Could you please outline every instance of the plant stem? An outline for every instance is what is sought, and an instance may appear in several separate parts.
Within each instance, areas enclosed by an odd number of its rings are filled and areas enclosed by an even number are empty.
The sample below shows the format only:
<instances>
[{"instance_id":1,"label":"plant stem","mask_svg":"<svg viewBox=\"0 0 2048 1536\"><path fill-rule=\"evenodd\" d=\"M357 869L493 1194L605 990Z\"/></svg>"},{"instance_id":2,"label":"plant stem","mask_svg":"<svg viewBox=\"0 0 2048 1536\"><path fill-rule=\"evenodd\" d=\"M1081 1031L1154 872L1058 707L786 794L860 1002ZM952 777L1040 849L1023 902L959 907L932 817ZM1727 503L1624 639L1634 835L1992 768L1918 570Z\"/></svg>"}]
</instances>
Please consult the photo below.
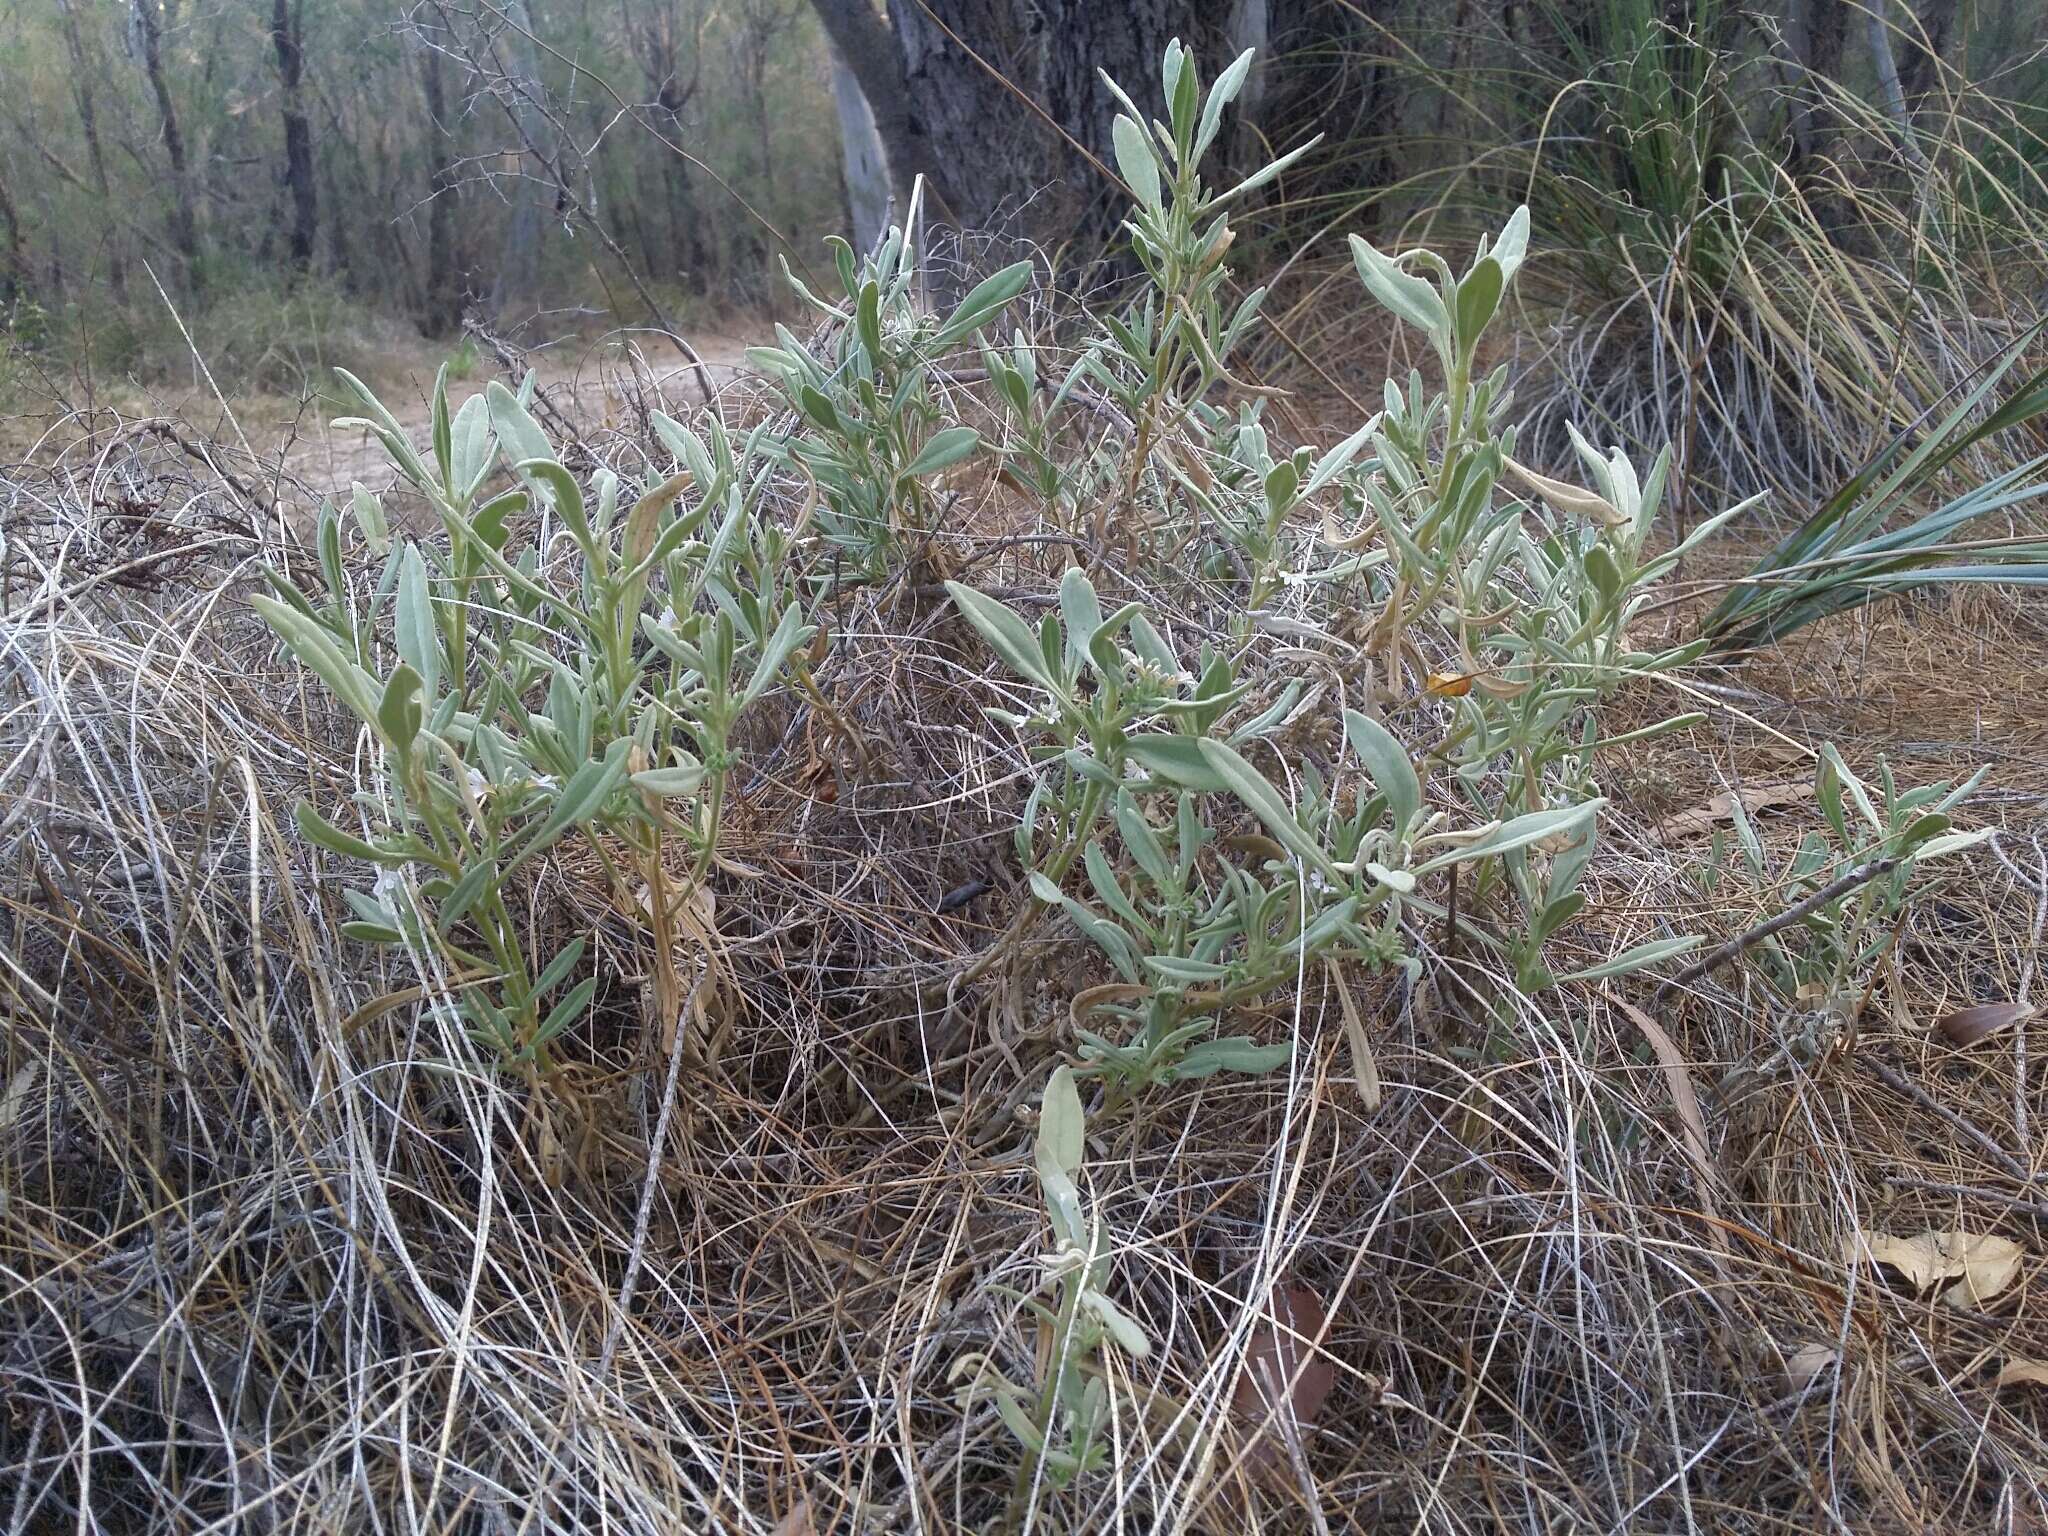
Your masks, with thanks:
<instances>
[{"instance_id":1,"label":"plant stem","mask_svg":"<svg viewBox=\"0 0 2048 1536\"><path fill-rule=\"evenodd\" d=\"M1064 1285L1055 1340L1052 1368L1040 1390L1038 1402L1032 1421L1040 1434L1040 1449L1020 1464L1012 1492L1006 1523L1014 1529L1020 1511L1031 1495L1051 1446L1053 1422L1068 1365L1069 1349L1078 1315L1082 1290L1087 1280L1083 1270L1069 1277Z\"/></svg>"}]
</instances>

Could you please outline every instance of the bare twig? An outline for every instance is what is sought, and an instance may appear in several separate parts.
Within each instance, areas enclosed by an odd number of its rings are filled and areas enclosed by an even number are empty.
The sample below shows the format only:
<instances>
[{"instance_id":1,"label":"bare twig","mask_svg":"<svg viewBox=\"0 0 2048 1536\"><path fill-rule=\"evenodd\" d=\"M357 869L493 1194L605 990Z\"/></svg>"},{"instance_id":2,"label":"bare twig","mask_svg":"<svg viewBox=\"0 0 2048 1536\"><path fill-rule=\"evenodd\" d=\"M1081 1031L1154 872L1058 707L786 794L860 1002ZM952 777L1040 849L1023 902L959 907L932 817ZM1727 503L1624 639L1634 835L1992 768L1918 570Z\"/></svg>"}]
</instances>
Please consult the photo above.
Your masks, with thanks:
<instances>
[{"instance_id":1,"label":"bare twig","mask_svg":"<svg viewBox=\"0 0 2048 1536\"><path fill-rule=\"evenodd\" d=\"M1787 909L1716 948L1703 959L1663 983L1652 996L1650 1009L1657 1010L1672 992L1702 978L1720 966L1739 957L1745 950L1781 931L1872 879L1880 878L1898 868L1900 856L1886 856L1851 870Z\"/></svg>"}]
</instances>

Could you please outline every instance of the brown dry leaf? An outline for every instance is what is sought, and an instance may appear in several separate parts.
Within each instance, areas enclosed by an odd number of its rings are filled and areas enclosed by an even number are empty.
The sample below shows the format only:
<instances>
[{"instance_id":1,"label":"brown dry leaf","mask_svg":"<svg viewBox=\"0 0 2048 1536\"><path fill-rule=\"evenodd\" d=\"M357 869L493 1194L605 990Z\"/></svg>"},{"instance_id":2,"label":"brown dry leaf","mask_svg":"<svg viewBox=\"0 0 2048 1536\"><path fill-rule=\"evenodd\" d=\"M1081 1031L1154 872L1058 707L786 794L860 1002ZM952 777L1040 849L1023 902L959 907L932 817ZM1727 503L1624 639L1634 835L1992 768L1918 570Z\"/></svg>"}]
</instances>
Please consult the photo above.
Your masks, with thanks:
<instances>
[{"instance_id":1,"label":"brown dry leaf","mask_svg":"<svg viewBox=\"0 0 2048 1536\"><path fill-rule=\"evenodd\" d=\"M1851 1265L1867 1260L1898 1272L1915 1291L1923 1291L1940 1282L1951 1281L1942 1294L1950 1306L1972 1309L2007 1289L2020 1272L2026 1251L2017 1243L1999 1236L1928 1230L1909 1238L1885 1234L1856 1234L1843 1239L1845 1261Z\"/></svg>"},{"instance_id":2,"label":"brown dry leaf","mask_svg":"<svg viewBox=\"0 0 2048 1536\"><path fill-rule=\"evenodd\" d=\"M1721 1225L1715 1194L1716 1178L1711 1161L1704 1119L1685 1058L1667 1033L1647 1014L1609 990L1602 989L1608 1000L1627 1014L1648 1041L1660 1065L1683 1131L1682 1144L1694 1173L1709 1238L1718 1254L1726 1255L1729 1243Z\"/></svg>"},{"instance_id":3,"label":"brown dry leaf","mask_svg":"<svg viewBox=\"0 0 2048 1536\"><path fill-rule=\"evenodd\" d=\"M1795 1351L1786 1361L1786 1373L1794 1391L1803 1390L1824 1372L1834 1367L1839 1360L1839 1353L1833 1345L1817 1342L1808 1342Z\"/></svg>"},{"instance_id":4,"label":"brown dry leaf","mask_svg":"<svg viewBox=\"0 0 2048 1536\"><path fill-rule=\"evenodd\" d=\"M1336 1368L1324 1353L1312 1351L1328 1325L1321 1297L1298 1282L1281 1282L1274 1287L1268 1312L1253 1329L1247 1347L1244 1369L1233 1395L1232 1410L1239 1423L1256 1436L1247 1452L1247 1462L1262 1466L1271 1464L1277 1457L1274 1430L1284 1437L1312 1426L1336 1382Z\"/></svg>"},{"instance_id":5,"label":"brown dry leaf","mask_svg":"<svg viewBox=\"0 0 2048 1536\"><path fill-rule=\"evenodd\" d=\"M2034 1010L2028 1005L2012 1002L1996 1002L1969 1006L1955 1010L1938 1019L1934 1028L1955 1046L1968 1046L1979 1042L1997 1032L2030 1018Z\"/></svg>"},{"instance_id":6,"label":"brown dry leaf","mask_svg":"<svg viewBox=\"0 0 2048 1536\"><path fill-rule=\"evenodd\" d=\"M40 1064L36 1058L30 1057L10 1079L4 1092L0 1092L0 1133L8 1130L20 1115L32 1092L40 1072Z\"/></svg>"},{"instance_id":7,"label":"brown dry leaf","mask_svg":"<svg viewBox=\"0 0 2048 1536\"><path fill-rule=\"evenodd\" d=\"M2048 1386L2048 1363L2022 1359L2017 1359L2007 1363L2000 1371L1993 1384L1995 1390L2017 1385Z\"/></svg>"},{"instance_id":8,"label":"brown dry leaf","mask_svg":"<svg viewBox=\"0 0 2048 1536\"><path fill-rule=\"evenodd\" d=\"M1470 693L1474 679L1470 673L1430 672L1427 677L1426 690L1433 695L1452 698L1463 697Z\"/></svg>"},{"instance_id":9,"label":"brown dry leaf","mask_svg":"<svg viewBox=\"0 0 2048 1536\"><path fill-rule=\"evenodd\" d=\"M1715 796L1702 806L1665 817L1654 825L1652 830L1664 842L1676 841L1711 833L1717 825L1731 820L1737 791L1729 791ZM1776 781L1745 786L1739 792L1743 809L1753 812L1796 803L1811 796L1814 790L1808 781Z\"/></svg>"}]
</instances>

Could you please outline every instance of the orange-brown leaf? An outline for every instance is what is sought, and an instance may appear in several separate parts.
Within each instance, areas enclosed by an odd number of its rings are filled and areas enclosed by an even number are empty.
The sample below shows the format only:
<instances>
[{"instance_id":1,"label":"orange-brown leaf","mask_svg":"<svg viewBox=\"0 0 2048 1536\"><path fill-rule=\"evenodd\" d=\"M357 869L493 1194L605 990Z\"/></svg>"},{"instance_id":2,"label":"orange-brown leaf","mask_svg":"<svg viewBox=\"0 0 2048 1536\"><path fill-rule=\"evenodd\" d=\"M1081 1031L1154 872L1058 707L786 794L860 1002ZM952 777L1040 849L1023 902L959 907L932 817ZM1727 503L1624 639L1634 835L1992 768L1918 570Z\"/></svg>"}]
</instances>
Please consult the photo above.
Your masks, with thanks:
<instances>
[{"instance_id":1,"label":"orange-brown leaf","mask_svg":"<svg viewBox=\"0 0 2048 1536\"><path fill-rule=\"evenodd\" d=\"M1307 1286L1291 1281L1275 1285L1267 1312L1253 1329L1246 1351L1244 1370L1233 1396L1233 1414L1254 1437L1246 1459L1258 1465L1270 1464L1277 1456L1276 1440L1312 1427L1335 1384L1338 1372L1322 1346L1328 1322L1321 1298Z\"/></svg>"}]
</instances>

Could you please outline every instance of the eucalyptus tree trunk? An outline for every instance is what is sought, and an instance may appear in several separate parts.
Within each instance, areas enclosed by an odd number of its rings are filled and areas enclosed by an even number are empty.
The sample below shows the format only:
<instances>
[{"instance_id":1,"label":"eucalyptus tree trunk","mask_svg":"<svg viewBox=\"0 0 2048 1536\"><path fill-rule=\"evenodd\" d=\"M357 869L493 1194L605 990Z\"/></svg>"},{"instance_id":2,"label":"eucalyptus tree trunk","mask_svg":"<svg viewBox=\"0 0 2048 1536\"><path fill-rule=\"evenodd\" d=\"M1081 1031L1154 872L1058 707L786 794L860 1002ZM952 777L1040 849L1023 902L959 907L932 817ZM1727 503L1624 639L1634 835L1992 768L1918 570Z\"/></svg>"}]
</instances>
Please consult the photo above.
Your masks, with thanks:
<instances>
[{"instance_id":1,"label":"eucalyptus tree trunk","mask_svg":"<svg viewBox=\"0 0 2048 1536\"><path fill-rule=\"evenodd\" d=\"M164 68L162 41L163 16L157 0L136 0L133 8L140 36L145 70L157 107L161 137L169 165L172 202L170 225L171 241L185 263L187 283L196 287L201 279L194 201L188 168L186 146Z\"/></svg>"},{"instance_id":2,"label":"eucalyptus tree trunk","mask_svg":"<svg viewBox=\"0 0 2048 1536\"><path fill-rule=\"evenodd\" d=\"M904 84L948 171L950 211L966 226L987 228L1011 223L1095 239L1116 227L1119 199L1102 170L1112 163L1110 127L1119 108L1100 77L1107 71L1141 104L1158 102L1161 58L1168 40L1179 36L1213 74L1245 0L898 0L891 10Z\"/></svg>"},{"instance_id":3,"label":"eucalyptus tree trunk","mask_svg":"<svg viewBox=\"0 0 2048 1536\"><path fill-rule=\"evenodd\" d=\"M543 100L532 43L533 25L527 0L508 0L495 10L503 17L502 58L503 80L492 84L510 98L504 104L515 125L524 155L536 162L543 173L554 174L552 146L547 140L550 125L539 104ZM539 280L539 249L543 217L532 187L515 184L508 190L512 205L505 227L491 307L500 313L517 300L531 296Z\"/></svg>"},{"instance_id":4,"label":"eucalyptus tree trunk","mask_svg":"<svg viewBox=\"0 0 2048 1536\"><path fill-rule=\"evenodd\" d=\"M0 306L11 306L25 287L29 276L24 234L17 208L4 176L0 176Z\"/></svg>"},{"instance_id":5,"label":"eucalyptus tree trunk","mask_svg":"<svg viewBox=\"0 0 2048 1536\"><path fill-rule=\"evenodd\" d=\"M1125 198L1098 166L1114 167L1110 127L1121 109L1101 78L1106 73L1144 110L1163 116L1161 65L1167 42L1179 37L1199 61L1205 80L1212 79L1223 61L1234 5L1225 0L1132 0L1106 5L1096 0L1046 0L1042 101L1052 119L1066 131L1055 139L1049 168L1083 237L1103 239L1114 232L1124 216Z\"/></svg>"},{"instance_id":6,"label":"eucalyptus tree trunk","mask_svg":"<svg viewBox=\"0 0 2048 1536\"><path fill-rule=\"evenodd\" d=\"M949 210L959 209L961 184L953 172L960 164L957 145L948 142L942 159L928 112L929 100L911 76L902 44L906 27L919 25L919 0L896 0L894 26L884 21L871 0L811 0L838 59L853 78L872 115L875 132L882 145L889 181L900 207L906 203L912 183L922 175L939 202Z\"/></svg>"},{"instance_id":7,"label":"eucalyptus tree trunk","mask_svg":"<svg viewBox=\"0 0 2048 1536\"><path fill-rule=\"evenodd\" d=\"M456 248L455 212L458 187L455 166L455 148L449 126L441 50L431 46L424 51L422 84L428 113L432 163L428 212L427 266L422 327L428 336L441 337L454 333L462 324L462 280Z\"/></svg>"},{"instance_id":8,"label":"eucalyptus tree trunk","mask_svg":"<svg viewBox=\"0 0 2048 1536\"><path fill-rule=\"evenodd\" d=\"M1827 154L1831 146L1834 115L1824 106L1824 92L1839 78L1846 47L1849 17L1847 0L1789 0L1784 32L1801 74L1793 92L1790 122L1795 167L1803 167Z\"/></svg>"},{"instance_id":9,"label":"eucalyptus tree trunk","mask_svg":"<svg viewBox=\"0 0 2048 1536\"><path fill-rule=\"evenodd\" d=\"M303 272L311 266L317 226L317 197L310 122L304 108L301 91L304 65L303 36L303 0L274 0L270 33L276 57L285 141L285 182L292 206L290 257L293 267Z\"/></svg>"},{"instance_id":10,"label":"eucalyptus tree trunk","mask_svg":"<svg viewBox=\"0 0 2048 1536\"><path fill-rule=\"evenodd\" d=\"M850 67L834 52L832 80L841 140L843 181L849 220L858 250L872 250L888 227L892 201L887 159L873 113Z\"/></svg>"}]
</instances>

